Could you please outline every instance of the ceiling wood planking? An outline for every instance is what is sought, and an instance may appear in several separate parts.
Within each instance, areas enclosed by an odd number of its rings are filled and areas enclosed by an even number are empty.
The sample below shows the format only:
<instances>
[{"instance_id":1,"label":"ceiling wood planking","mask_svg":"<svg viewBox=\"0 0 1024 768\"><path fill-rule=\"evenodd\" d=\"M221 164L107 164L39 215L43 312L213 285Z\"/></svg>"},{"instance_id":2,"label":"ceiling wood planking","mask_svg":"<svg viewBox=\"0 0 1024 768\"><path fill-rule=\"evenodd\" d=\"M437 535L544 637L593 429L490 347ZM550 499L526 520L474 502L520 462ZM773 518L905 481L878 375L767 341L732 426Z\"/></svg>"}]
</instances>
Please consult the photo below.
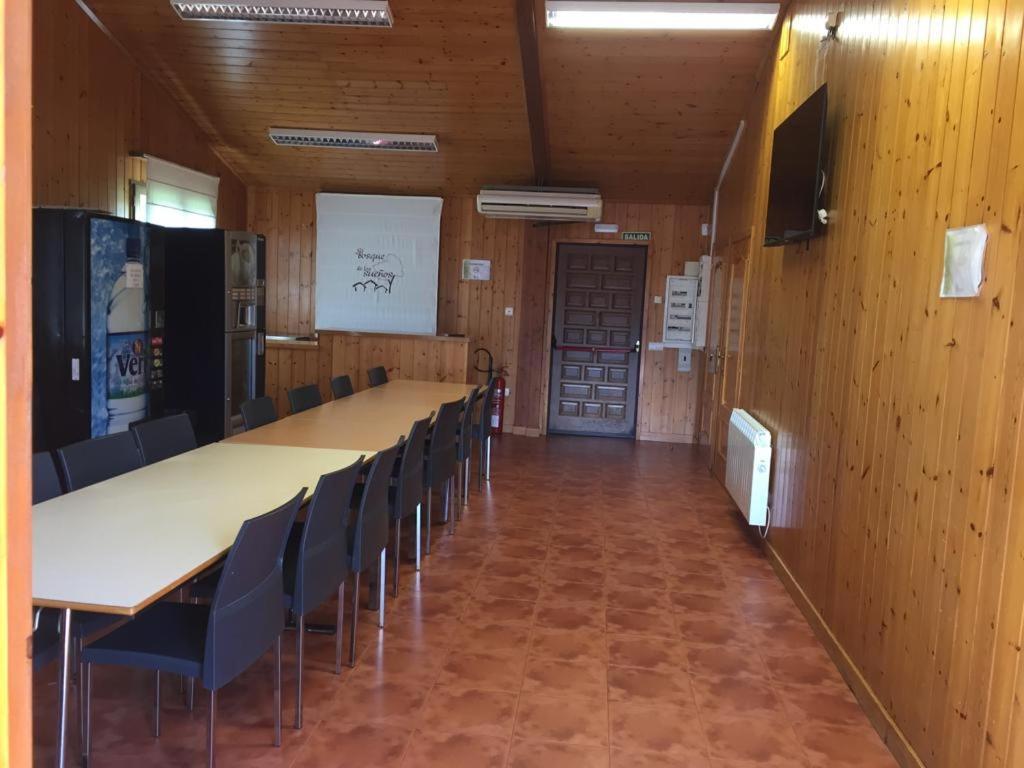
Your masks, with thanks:
<instances>
[{"instance_id":1,"label":"ceiling wood planking","mask_svg":"<svg viewBox=\"0 0 1024 768\"><path fill-rule=\"evenodd\" d=\"M599 187L606 198L683 203L706 203L741 112L751 97L757 69L769 46L770 33L625 33L546 29L543 0L496 0L486 4L451 0L390 0L397 24L391 30L224 22L184 22L165 0L82 0L148 73L164 85L209 137L214 149L246 183L308 188L311 182L330 190L427 194L466 194L486 184L529 184L539 179L550 184ZM265 135L270 126L437 134L441 152L430 155L278 148Z\"/></svg>"},{"instance_id":2,"label":"ceiling wood planking","mask_svg":"<svg viewBox=\"0 0 1024 768\"><path fill-rule=\"evenodd\" d=\"M453 190L468 192L488 183L528 183L531 178L531 152L515 18L515 0L481 4L419 0L391 0L397 27L387 30L180 21L166 0L90 0L96 14L207 131L218 151L246 182L306 188L312 182L333 190L440 194ZM281 148L271 144L265 133L272 126L437 134L441 151L437 154L388 153Z\"/></svg>"}]
</instances>

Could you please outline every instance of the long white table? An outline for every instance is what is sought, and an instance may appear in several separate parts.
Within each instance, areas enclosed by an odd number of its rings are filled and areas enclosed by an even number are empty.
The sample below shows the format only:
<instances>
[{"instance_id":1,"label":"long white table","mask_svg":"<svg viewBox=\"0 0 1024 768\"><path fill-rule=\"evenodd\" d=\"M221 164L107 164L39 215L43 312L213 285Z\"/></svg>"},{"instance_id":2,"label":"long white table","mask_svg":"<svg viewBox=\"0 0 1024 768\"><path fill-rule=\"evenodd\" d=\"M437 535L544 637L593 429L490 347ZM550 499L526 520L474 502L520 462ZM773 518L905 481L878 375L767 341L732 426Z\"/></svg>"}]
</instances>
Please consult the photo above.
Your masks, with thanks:
<instances>
[{"instance_id":1,"label":"long white table","mask_svg":"<svg viewBox=\"0 0 1024 768\"><path fill-rule=\"evenodd\" d=\"M222 557L229 550L243 521L287 503L304 485L311 496L320 475L348 466L363 455L360 451L219 443L207 446L33 506L33 601L36 606L56 607L62 611L57 765L64 765L71 621L73 611L84 610L131 617Z\"/></svg>"}]
</instances>

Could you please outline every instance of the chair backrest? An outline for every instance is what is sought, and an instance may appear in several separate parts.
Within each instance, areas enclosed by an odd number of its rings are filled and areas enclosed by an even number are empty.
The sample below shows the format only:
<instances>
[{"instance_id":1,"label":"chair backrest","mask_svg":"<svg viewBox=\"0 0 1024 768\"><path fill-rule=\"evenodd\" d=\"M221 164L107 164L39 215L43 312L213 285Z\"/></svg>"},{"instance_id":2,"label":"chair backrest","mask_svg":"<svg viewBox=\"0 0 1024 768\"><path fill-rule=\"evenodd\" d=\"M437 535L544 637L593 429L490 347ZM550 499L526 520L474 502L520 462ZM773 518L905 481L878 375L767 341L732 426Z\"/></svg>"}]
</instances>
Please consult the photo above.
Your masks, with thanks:
<instances>
[{"instance_id":1,"label":"chair backrest","mask_svg":"<svg viewBox=\"0 0 1024 768\"><path fill-rule=\"evenodd\" d=\"M424 484L431 488L435 488L454 473L457 456L457 431L462 410L465 398L440 405L430 436L429 452L427 458L427 472L424 477Z\"/></svg>"},{"instance_id":2,"label":"chair backrest","mask_svg":"<svg viewBox=\"0 0 1024 768\"><path fill-rule=\"evenodd\" d=\"M384 384L388 382L388 378L386 370L383 366L378 366L367 370L368 378L370 387L375 387Z\"/></svg>"},{"instance_id":3,"label":"chair backrest","mask_svg":"<svg viewBox=\"0 0 1024 768\"><path fill-rule=\"evenodd\" d=\"M414 422L396 463L398 468L395 473L397 480L396 496L392 511L392 519L397 520L413 515L422 498L423 488L424 455L427 436L434 413L431 413L427 418Z\"/></svg>"},{"instance_id":4,"label":"chair backrest","mask_svg":"<svg viewBox=\"0 0 1024 768\"><path fill-rule=\"evenodd\" d=\"M292 610L298 614L304 615L336 594L339 586L347 576L349 571L347 532L353 492L364 464L361 456L356 462L345 468L321 476L308 506L297 555Z\"/></svg>"},{"instance_id":5,"label":"chair backrest","mask_svg":"<svg viewBox=\"0 0 1024 768\"><path fill-rule=\"evenodd\" d=\"M467 396L461 416L458 437L458 459L463 460L470 455L472 444L472 430L474 422L474 414L476 405L484 391L484 387L477 387Z\"/></svg>"},{"instance_id":6,"label":"chair backrest","mask_svg":"<svg viewBox=\"0 0 1024 768\"><path fill-rule=\"evenodd\" d=\"M277 414L273 399L266 396L242 402L240 409L244 426L247 431L269 424L277 420Z\"/></svg>"},{"instance_id":7,"label":"chair backrest","mask_svg":"<svg viewBox=\"0 0 1024 768\"><path fill-rule=\"evenodd\" d=\"M194 449L198 446L191 421L186 413L138 423L131 428L144 464L149 465Z\"/></svg>"},{"instance_id":8,"label":"chair backrest","mask_svg":"<svg viewBox=\"0 0 1024 768\"><path fill-rule=\"evenodd\" d=\"M32 482L33 492L32 503L35 504L43 502L62 494L63 490L58 472L52 456L49 452L34 453L32 459Z\"/></svg>"},{"instance_id":9,"label":"chair backrest","mask_svg":"<svg viewBox=\"0 0 1024 768\"><path fill-rule=\"evenodd\" d=\"M282 575L283 555L292 526L307 489L303 488L290 500L275 510L243 522L229 552L210 607L203 664L202 683L209 690L217 690L261 657L283 631L285 609Z\"/></svg>"},{"instance_id":10,"label":"chair backrest","mask_svg":"<svg viewBox=\"0 0 1024 768\"><path fill-rule=\"evenodd\" d=\"M356 513L351 566L353 571L361 572L375 564L377 556L387 545L389 529L388 490L393 469L397 455L404 444L404 437L395 446L379 451L371 464L364 482L362 493Z\"/></svg>"},{"instance_id":11,"label":"chair backrest","mask_svg":"<svg viewBox=\"0 0 1024 768\"><path fill-rule=\"evenodd\" d=\"M288 390L288 396L291 412L294 414L319 406L323 403L322 397L318 386L314 384L310 384Z\"/></svg>"},{"instance_id":12,"label":"chair backrest","mask_svg":"<svg viewBox=\"0 0 1024 768\"><path fill-rule=\"evenodd\" d=\"M495 391L495 379L491 378L488 383L485 391L481 400L481 407L479 419L477 422L480 428L480 437L485 438L489 433L491 426L491 416Z\"/></svg>"},{"instance_id":13,"label":"chair backrest","mask_svg":"<svg viewBox=\"0 0 1024 768\"><path fill-rule=\"evenodd\" d=\"M332 392L335 399L339 399L350 396L354 393L353 385L349 376L345 374L332 378L331 383Z\"/></svg>"},{"instance_id":14,"label":"chair backrest","mask_svg":"<svg viewBox=\"0 0 1024 768\"><path fill-rule=\"evenodd\" d=\"M83 441L58 449L57 454L62 469L67 490L71 492L142 467L142 460L134 438L130 432L120 432Z\"/></svg>"}]
</instances>

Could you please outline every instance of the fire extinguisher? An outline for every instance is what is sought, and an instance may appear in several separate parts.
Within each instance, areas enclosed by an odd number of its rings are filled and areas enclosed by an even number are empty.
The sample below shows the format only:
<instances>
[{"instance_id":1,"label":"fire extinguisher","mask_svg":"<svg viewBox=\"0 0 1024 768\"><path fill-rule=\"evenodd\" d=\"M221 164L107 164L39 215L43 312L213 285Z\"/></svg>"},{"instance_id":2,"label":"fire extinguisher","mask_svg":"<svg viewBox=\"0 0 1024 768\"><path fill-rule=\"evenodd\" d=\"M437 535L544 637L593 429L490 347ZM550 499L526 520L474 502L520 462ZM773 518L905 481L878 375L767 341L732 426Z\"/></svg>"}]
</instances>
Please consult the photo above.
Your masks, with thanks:
<instances>
[{"instance_id":1,"label":"fire extinguisher","mask_svg":"<svg viewBox=\"0 0 1024 768\"><path fill-rule=\"evenodd\" d=\"M503 375L499 375L494 381L494 393L491 418L491 435L500 435L503 430L503 423L505 400L505 395L506 381Z\"/></svg>"},{"instance_id":2,"label":"fire extinguisher","mask_svg":"<svg viewBox=\"0 0 1024 768\"><path fill-rule=\"evenodd\" d=\"M493 354L485 348L479 348L474 351L474 355L477 359L482 351L487 357L487 368L480 368L474 359L474 369L479 372L488 374L488 381L493 381L494 393L490 417L491 435L502 434L503 428L506 380L504 377L506 372L504 368L499 368L497 379L494 375L495 371Z\"/></svg>"}]
</instances>

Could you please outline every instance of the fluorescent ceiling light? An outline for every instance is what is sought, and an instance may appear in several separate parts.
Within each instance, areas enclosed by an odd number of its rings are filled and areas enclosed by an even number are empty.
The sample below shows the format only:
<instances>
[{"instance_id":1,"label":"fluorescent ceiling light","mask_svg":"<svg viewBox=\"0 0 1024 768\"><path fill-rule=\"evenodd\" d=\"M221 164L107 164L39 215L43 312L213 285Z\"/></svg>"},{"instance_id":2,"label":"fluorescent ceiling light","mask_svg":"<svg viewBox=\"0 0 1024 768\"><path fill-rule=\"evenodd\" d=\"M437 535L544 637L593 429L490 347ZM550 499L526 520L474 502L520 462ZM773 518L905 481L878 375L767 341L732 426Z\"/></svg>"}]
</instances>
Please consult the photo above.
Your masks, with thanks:
<instances>
[{"instance_id":1,"label":"fluorescent ceiling light","mask_svg":"<svg viewBox=\"0 0 1024 768\"><path fill-rule=\"evenodd\" d=\"M172 6L181 18L188 20L212 20L311 24L389 28L393 26L393 18L387 0L291 0L281 3L267 4L245 0L215 0L211 2L187 2L180 0L170 0Z\"/></svg>"},{"instance_id":2,"label":"fluorescent ceiling light","mask_svg":"<svg viewBox=\"0 0 1024 768\"><path fill-rule=\"evenodd\" d=\"M279 146L288 146L392 151L438 152L436 135L395 134L280 128L270 128L268 134L271 140Z\"/></svg>"},{"instance_id":3,"label":"fluorescent ceiling light","mask_svg":"<svg viewBox=\"0 0 1024 768\"><path fill-rule=\"evenodd\" d=\"M633 2L617 0L546 0L547 26L555 28L639 30L771 30L781 7L775 3L744 3L730 2L712 3L690 2Z\"/></svg>"}]
</instances>

